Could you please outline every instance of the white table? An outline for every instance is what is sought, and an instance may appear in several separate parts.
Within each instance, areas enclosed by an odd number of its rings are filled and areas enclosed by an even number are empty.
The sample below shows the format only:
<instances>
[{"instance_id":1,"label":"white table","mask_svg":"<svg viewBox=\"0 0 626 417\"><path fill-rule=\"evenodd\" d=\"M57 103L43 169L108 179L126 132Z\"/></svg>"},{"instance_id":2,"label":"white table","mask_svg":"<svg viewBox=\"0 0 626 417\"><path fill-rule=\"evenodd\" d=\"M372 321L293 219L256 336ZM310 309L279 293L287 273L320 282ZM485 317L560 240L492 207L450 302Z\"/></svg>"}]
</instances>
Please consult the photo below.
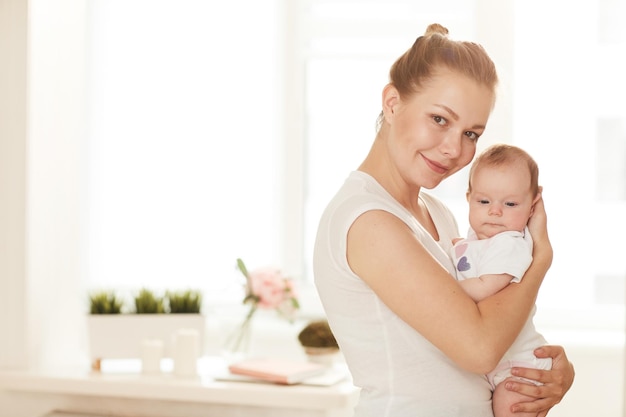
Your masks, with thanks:
<instances>
[{"instance_id":1,"label":"white table","mask_svg":"<svg viewBox=\"0 0 626 417\"><path fill-rule=\"evenodd\" d=\"M226 363L220 357L205 357L200 360L198 378L180 378L167 371L153 375L141 374L139 365L125 365L118 369L108 370L105 365L101 374L89 371L58 374L35 372L0 372L0 417L40 417L55 411L93 415L151 417L208 417L212 416L229 417L253 416L258 417L348 417L352 415L352 408L358 397L358 389L353 386L349 378L330 386L291 385L287 386L263 383L235 382L216 380L216 375L221 375Z\"/></svg>"}]
</instances>

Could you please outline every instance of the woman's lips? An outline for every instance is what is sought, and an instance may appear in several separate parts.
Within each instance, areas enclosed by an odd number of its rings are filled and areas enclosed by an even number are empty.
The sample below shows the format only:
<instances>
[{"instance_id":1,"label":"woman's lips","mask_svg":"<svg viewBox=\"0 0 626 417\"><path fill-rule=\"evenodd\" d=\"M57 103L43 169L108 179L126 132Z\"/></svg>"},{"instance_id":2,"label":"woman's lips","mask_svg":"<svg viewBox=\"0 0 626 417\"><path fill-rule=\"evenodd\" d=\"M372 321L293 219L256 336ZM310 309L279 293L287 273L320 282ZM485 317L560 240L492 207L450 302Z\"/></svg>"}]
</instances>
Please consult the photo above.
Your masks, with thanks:
<instances>
[{"instance_id":1,"label":"woman's lips","mask_svg":"<svg viewBox=\"0 0 626 417\"><path fill-rule=\"evenodd\" d=\"M434 171L440 174L444 174L448 171L447 167L429 159L426 157L422 155L428 166Z\"/></svg>"}]
</instances>

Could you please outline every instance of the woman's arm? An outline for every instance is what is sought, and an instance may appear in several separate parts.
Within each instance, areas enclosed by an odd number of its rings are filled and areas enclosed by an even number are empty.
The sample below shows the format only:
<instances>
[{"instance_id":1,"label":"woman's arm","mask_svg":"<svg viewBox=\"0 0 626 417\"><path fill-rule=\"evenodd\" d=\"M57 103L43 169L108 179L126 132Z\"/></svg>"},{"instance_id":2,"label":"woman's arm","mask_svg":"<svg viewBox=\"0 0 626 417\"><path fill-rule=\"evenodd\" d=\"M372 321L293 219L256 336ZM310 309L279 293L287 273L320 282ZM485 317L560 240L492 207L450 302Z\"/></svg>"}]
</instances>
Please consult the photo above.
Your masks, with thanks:
<instances>
[{"instance_id":1,"label":"woman's arm","mask_svg":"<svg viewBox=\"0 0 626 417\"><path fill-rule=\"evenodd\" d=\"M352 271L364 280L390 309L464 369L477 373L486 373L494 368L518 335L533 307L541 283L552 261L552 248L548 237L545 211L539 199L528 227L534 239L533 261L519 284L508 286L494 295L476 303L461 289L456 281L441 264L436 261L406 224L388 212L380 210L369 211L358 217L349 230L347 242L347 258Z\"/></svg>"},{"instance_id":2,"label":"woman's arm","mask_svg":"<svg viewBox=\"0 0 626 417\"><path fill-rule=\"evenodd\" d=\"M353 224L348 235L347 257L351 269L365 281L389 308L463 368L476 373L486 373L493 369L518 335L532 309L539 287L552 261L552 249L545 233L546 239L539 239L534 252L534 260L520 284L509 286L477 304L462 290L450 274L429 253L406 224L390 213L383 211L369 211L360 216Z\"/></svg>"},{"instance_id":3,"label":"woman's arm","mask_svg":"<svg viewBox=\"0 0 626 417\"><path fill-rule=\"evenodd\" d=\"M573 383L575 375L574 367L567 357L562 346L544 346L535 350L536 357L551 357L553 361L552 370L548 371L528 368L512 368L513 375L528 379L537 381L544 384L539 386L532 384L527 384L511 380L507 381L505 386L507 390L518 392L536 399L532 401L519 403L512 406L513 412L539 412L538 417L545 417L548 412L552 407L560 402L571 387Z\"/></svg>"}]
</instances>

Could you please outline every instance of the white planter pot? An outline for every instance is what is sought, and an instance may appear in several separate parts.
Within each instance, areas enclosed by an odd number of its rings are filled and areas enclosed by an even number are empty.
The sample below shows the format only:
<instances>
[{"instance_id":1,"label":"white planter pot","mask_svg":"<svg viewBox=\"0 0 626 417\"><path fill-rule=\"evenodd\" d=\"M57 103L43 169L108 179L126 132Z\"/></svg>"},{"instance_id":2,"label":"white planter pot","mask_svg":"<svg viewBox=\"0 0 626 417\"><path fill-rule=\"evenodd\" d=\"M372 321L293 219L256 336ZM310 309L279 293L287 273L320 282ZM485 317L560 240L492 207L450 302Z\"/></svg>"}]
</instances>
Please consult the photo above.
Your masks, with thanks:
<instances>
[{"instance_id":1,"label":"white planter pot","mask_svg":"<svg viewBox=\"0 0 626 417\"><path fill-rule=\"evenodd\" d=\"M200 314L121 314L117 315L88 315L87 321L88 326L90 357L93 369L99 369L101 359L141 358L142 343L147 340L162 340L164 357L172 357L174 352L176 332L181 329L193 329L197 331L199 336L199 345L201 353L204 345L205 325L205 316Z\"/></svg>"}]
</instances>

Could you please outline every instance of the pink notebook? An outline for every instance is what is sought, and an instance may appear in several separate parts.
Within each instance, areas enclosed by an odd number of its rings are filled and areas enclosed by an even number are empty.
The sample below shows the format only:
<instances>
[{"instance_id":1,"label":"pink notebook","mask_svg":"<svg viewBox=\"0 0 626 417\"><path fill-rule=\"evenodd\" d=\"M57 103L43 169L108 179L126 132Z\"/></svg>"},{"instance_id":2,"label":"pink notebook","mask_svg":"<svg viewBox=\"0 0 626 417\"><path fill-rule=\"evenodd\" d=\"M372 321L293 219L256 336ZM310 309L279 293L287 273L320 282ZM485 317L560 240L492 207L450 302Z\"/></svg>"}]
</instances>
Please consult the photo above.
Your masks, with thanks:
<instances>
[{"instance_id":1,"label":"pink notebook","mask_svg":"<svg viewBox=\"0 0 626 417\"><path fill-rule=\"evenodd\" d=\"M228 369L232 374L243 375L271 382L282 384L295 384L300 382L307 378L324 373L327 369L324 365L303 361L292 360L273 358L251 358L230 365Z\"/></svg>"}]
</instances>

